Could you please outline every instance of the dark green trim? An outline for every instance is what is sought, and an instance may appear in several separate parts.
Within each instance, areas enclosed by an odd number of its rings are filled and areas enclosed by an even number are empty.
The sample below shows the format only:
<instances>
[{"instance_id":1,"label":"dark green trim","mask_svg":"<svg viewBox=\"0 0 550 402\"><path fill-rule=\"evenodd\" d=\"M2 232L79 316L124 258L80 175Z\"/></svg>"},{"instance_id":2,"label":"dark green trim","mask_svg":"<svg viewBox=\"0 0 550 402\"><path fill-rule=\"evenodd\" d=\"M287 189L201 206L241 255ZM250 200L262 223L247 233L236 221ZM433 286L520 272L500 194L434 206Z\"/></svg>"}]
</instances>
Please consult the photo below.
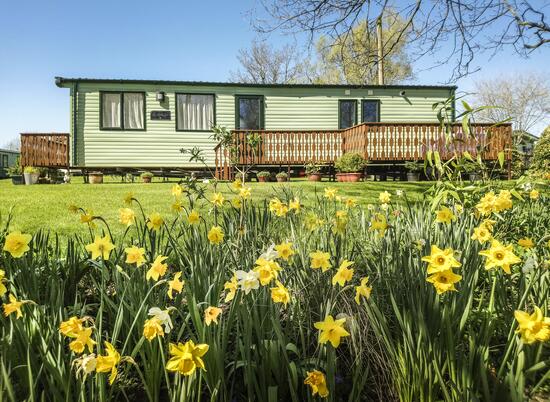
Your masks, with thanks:
<instances>
[{"instance_id":1,"label":"dark green trim","mask_svg":"<svg viewBox=\"0 0 550 402\"><path fill-rule=\"evenodd\" d=\"M101 131L146 131L146 123L147 119L146 108L147 96L146 92L142 91L99 91L100 100L99 101L99 127ZM143 97L143 129L132 129L124 127L124 94L141 94ZM120 126L121 127L103 127L103 94L120 94L121 98Z\"/></svg>"},{"instance_id":2,"label":"dark green trim","mask_svg":"<svg viewBox=\"0 0 550 402\"><path fill-rule=\"evenodd\" d=\"M215 126L217 118L216 115L216 93L188 92L174 92L175 100L174 102L175 106L175 131L180 132L211 132L211 129L203 130L196 130L178 129L178 103L177 99L178 95L209 95L213 97L213 110L214 120L211 126Z\"/></svg>"},{"instance_id":3,"label":"dark green trim","mask_svg":"<svg viewBox=\"0 0 550 402\"><path fill-rule=\"evenodd\" d=\"M364 117L364 104L367 103L377 103L377 114L378 120L375 122L380 122L381 120L381 101L378 99L362 99L361 102L361 122L363 123L365 122Z\"/></svg>"},{"instance_id":4,"label":"dark green trim","mask_svg":"<svg viewBox=\"0 0 550 402\"><path fill-rule=\"evenodd\" d=\"M260 126L259 130L265 130L265 95L244 95L238 94L240 95L235 95L235 129L240 130L240 99L260 99Z\"/></svg>"},{"instance_id":5,"label":"dark green trim","mask_svg":"<svg viewBox=\"0 0 550 402\"><path fill-rule=\"evenodd\" d=\"M155 85L179 85L202 86L240 87L265 88L331 88L358 89L364 88L369 89L383 88L390 89L456 89L456 86L420 85L352 85L330 84L269 84L247 83L219 82L193 81L152 80L118 79L73 78L55 77L55 82L58 87L62 87L66 84L77 82L84 83L140 84Z\"/></svg>"},{"instance_id":6,"label":"dark green trim","mask_svg":"<svg viewBox=\"0 0 550 402\"><path fill-rule=\"evenodd\" d=\"M358 108L357 110L358 104L357 99L339 99L338 102L338 125L339 129L343 129L348 127L342 127L341 124L341 104L345 102L353 102L355 105L355 116L354 123L352 126L357 124L358 120Z\"/></svg>"},{"instance_id":7,"label":"dark green trim","mask_svg":"<svg viewBox=\"0 0 550 402\"><path fill-rule=\"evenodd\" d=\"M456 88L452 88L454 89L450 89L450 96L452 99L452 103L451 122L454 122L456 119Z\"/></svg>"},{"instance_id":8,"label":"dark green trim","mask_svg":"<svg viewBox=\"0 0 550 402\"><path fill-rule=\"evenodd\" d=\"M6 154L2 154L2 167L7 168L5 167L9 167L9 156Z\"/></svg>"},{"instance_id":9,"label":"dark green trim","mask_svg":"<svg viewBox=\"0 0 550 402\"><path fill-rule=\"evenodd\" d=\"M78 82L76 82L73 87L73 148L72 153L73 165L77 165L77 136L78 126L77 122L78 110L77 108L78 104ZM100 112L101 114L101 107Z\"/></svg>"}]
</instances>

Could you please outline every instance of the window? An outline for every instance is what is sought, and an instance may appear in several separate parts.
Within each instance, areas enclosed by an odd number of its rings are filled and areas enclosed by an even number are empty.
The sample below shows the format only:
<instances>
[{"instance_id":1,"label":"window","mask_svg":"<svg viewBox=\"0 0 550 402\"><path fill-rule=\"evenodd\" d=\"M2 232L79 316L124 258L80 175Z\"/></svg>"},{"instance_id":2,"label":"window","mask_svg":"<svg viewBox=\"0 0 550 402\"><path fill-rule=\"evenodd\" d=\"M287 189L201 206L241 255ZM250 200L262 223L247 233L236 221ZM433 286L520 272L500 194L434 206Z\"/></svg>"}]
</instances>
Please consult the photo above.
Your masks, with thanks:
<instances>
[{"instance_id":1,"label":"window","mask_svg":"<svg viewBox=\"0 0 550 402\"><path fill-rule=\"evenodd\" d=\"M380 122L380 100L362 100L362 122Z\"/></svg>"},{"instance_id":2,"label":"window","mask_svg":"<svg viewBox=\"0 0 550 402\"><path fill-rule=\"evenodd\" d=\"M264 100L263 96L245 96L236 96L236 122L235 124L237 129L246 130L259 130L264 129Z\"/></svg>"},{"instance_id":3,"label":"window","mask_svg":"<svg viewBox=\"0 0 550 402\"><path fill-rule=\"evenodd\" d=\"M2 167L8 167L8 155L2 155Z\"/></svg>"},{"instance_id":4,"label":"window","mask_svg":"<svg viewBox=\"0 0 550 402\"><path fill-rule=\"evenodd\" d=\"M103 130L145 130L145 93L141 92L101 92L101 120L100 125Z\"/></svg>"},{"instance_id":5,"label":"window","mask_svg":"<svg viewBox=\"0 0 550 402\"><path fill-rule=\"evenodd\" d=\"M176 129L179 131L210 131L213 125L215 125L215 99L213 94L176 94Z\"/></svg>"},{"instance_id":6,"label":"window","mask_svg":"<svg viewBox=\"0 0 550 402\"><path fill-rule=\"evenodd\" d=\"M339 129L344 129L353 126L357 124L357 100L339 100Z\"/></svg>"}]
</instances>

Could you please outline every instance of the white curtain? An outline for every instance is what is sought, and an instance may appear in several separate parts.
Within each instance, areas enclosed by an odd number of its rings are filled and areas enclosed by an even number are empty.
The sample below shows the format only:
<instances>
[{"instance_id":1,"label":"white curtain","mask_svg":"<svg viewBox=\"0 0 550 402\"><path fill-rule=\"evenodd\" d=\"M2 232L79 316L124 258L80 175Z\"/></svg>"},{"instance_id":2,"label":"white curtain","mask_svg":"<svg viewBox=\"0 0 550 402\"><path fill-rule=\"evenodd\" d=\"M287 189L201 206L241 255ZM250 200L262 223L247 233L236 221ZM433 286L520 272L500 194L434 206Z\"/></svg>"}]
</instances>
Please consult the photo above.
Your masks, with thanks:
<instances>
[{"instance_id":1,"label":"white curtain","mask_svg":"<svg viewBox=\"0 0 550 402\"><path fill-rule=\"evenodd\" d=\"M178 129L181 130L210 130L212 125L214 124L214 95L183 94L177 94L177 107Z\"/></svg>"},{"instance_id":2,"label":"white curtain","mask_svg":"<svg viewBox=\"0 0 550 402\"><path fill-rule=\"evenodd\" d=\"M144 116L143 112L144 108L144 95L141 93L124 93L124 125L125 129L144 129Z\"/></svg>"},{"instance_id":3,"label":"white curtain","mask_svg":"<svg viewBox=\"0 0 550 402\"><path fill-rule=\"evenodd\" d=\"M121 94L116 94L104 93L103 98L102 125L106 128L121 128Z\"/></svg>"}]
</instances>

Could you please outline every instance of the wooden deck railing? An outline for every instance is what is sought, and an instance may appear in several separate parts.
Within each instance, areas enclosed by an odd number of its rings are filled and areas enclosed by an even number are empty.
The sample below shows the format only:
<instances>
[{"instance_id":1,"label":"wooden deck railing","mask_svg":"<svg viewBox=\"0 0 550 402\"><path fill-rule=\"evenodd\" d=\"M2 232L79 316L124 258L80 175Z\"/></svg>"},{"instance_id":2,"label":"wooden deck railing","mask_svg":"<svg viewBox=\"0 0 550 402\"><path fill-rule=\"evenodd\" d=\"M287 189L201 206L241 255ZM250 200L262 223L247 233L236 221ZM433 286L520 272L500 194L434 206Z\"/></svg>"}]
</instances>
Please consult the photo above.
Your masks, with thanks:
<instances>
[{"instance_id":1,"label":"wooden deck railing","mask_svg":"<svg viewBox=\"0 0 550 402\"><path fill-rule=\"evenodd\" d=\"M70 164L69 161L69 134L65 133L21 133L21 158L20 162L21 166L49 167L54 168L68 168Z\"/></svg>"},{"instance_id":2,"label":"wooden deck railing","mask_svg":"<svg viewBox=\"0 0 550 402\"><path fill-rule=\"evenodd\" d=\"M364 123L342 130L305 130L289 131L285 130L233 131L233 146L228 150L218 145L215 149L217 178L232 179L232 165L262 165L266 166L293 165L302 165L310 161L321 163L332 163L345 152L358 152L371 162L394 162L424 159L428 151L438 151L442 160L447 160L456 154L461 154L467 151L474 157L481 152L484 160L496 160L500 151L506 151L506 158L511 159L512 128L509 124L497 126L489 124L474 124L469 135L463 132L462 124L451 125L451 135L446 135L445 130L437 123ZM246 137L252 133L259 135L261 140L256 148L250 146Z\"/></svg>"}]
</instances>

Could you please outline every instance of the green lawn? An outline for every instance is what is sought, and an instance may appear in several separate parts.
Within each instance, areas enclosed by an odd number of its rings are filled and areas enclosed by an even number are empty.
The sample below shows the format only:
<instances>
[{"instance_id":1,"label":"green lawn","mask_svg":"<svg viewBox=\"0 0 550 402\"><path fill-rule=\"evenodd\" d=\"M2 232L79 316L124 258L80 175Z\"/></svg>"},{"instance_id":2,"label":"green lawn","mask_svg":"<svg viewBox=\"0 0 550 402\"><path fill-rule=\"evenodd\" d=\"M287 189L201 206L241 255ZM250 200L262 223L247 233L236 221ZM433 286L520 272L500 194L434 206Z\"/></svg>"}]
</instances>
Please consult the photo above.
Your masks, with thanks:
<instances>
[{"instance_id":1,"label":"green lawn","mask_svg":"<svg viewBox=\"0 0 550 402\"><path fill-rule=\"evenodd\" d=\"M118 211L123 205L123 197L130 191L141 201L146 213L157 212L167 215L172 214L171 207L173 199L170 193L171 186L177 181L165 182L154 182L150 184L137 183L120 183L120 181L112 181L99 185L83 184L81 178L74 178L73 183L66 185L13 186L10 180L0 180L0 209L1 221L5 221L7 213L12 209L13 219L11 225L12 229L32 233L41 228L53 230L62 235L86 231L86 226L79 221L79 216L69 212L67 207L71 204L91 209L95 215L101 215L110 222L115 233L123 230L122 225L118 224ZM423 192L432 184L426 182L420 183L386 182L336 183L323 182L316 183L300 180L284 184L274 183L251 183L253 200L257 201L269 198L276 192L286 187L301 193L301 198L305 200L312 197L316 191L322 193L324 188L328 186L337 187L339 195L356 198L361 205L376 202L379 192L387 190L393 193L399 189L406 191L412 199L421 199ZM218 186L228 199L232 197L230 185L223 183ZM213 188L209 184L209 191Z\"/></svg>"}]
</instances>

